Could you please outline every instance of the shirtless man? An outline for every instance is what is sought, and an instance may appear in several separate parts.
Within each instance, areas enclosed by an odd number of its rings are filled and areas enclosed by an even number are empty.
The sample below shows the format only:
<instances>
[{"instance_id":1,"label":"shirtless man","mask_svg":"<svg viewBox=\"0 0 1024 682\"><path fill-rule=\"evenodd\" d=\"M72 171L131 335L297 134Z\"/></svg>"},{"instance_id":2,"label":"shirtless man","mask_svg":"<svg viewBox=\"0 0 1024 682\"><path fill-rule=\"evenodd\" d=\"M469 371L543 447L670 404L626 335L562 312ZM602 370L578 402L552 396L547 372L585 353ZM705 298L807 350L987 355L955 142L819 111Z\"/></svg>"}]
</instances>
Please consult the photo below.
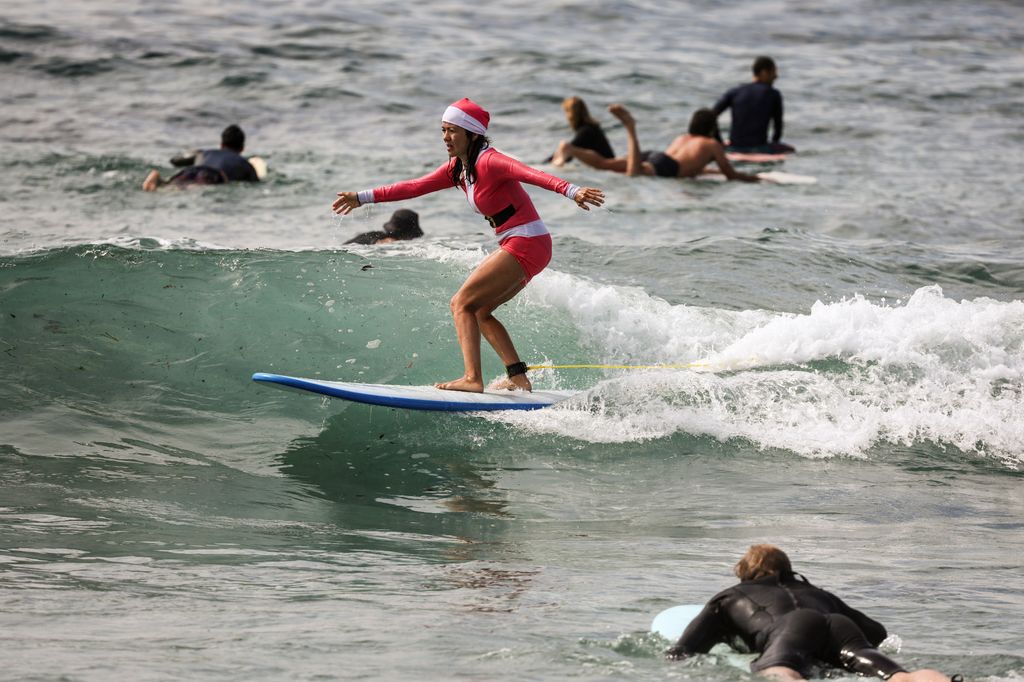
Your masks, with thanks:
<instances>
[{"instance_id":1,"label":"shirtless man","mask_svg":"<svg viewBox=\"0 0 1024 682\"><path fill-rule=\"evenodd\" d=\"M607 110L622 122L628 135L628 156L606 159L591 150L573 147L570 151L572 155L592 167L633 175L652 175L660 177L690 178L700 174L718 172L705 169L713 160L727 179L751 182L759 181L758 176L737 172L725 155L724 147L718 138L716 116L711 110L701 109L695 112L690 122L688 134L678 136L664 152L641 152L636 132L636 124L630 112L622 104L611 104Z\"/></svg>"}]
</instances>

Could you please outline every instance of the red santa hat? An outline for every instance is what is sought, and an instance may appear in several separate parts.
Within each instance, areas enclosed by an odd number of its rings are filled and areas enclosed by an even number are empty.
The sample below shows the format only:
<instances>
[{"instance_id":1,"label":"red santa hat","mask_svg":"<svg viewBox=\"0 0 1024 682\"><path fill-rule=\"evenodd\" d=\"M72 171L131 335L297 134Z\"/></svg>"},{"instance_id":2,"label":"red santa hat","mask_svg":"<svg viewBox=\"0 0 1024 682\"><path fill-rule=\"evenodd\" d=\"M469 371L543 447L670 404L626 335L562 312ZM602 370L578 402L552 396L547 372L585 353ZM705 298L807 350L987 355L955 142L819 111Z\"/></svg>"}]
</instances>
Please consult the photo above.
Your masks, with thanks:
<instances>
[{"instance_id":1,"label":"red santa hat","mask_svg":"<svg viewBox=\"0 0 1024 682\"><path fill-rule=\"evenodd\" d=\"M486 133L489 122L489 113L468 98L464 98L447 107L442 117L442 121L461 127L471 132L482 135Z\"/></svg>"}]
</instances>

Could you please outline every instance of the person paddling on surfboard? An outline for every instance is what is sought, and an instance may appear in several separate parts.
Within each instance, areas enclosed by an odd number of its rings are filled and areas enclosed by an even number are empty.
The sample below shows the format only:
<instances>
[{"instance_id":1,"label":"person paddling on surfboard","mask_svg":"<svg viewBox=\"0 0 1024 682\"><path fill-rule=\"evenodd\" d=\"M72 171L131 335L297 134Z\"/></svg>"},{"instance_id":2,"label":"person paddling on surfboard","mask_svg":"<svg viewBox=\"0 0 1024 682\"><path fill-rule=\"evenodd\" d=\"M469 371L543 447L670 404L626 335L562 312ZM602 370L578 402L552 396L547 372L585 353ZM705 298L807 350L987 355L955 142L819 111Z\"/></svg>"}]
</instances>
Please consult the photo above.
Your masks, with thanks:
<instances>
[{"instance_id":1,"label":"person paddling on surfboard","mask_svg":"<svg viewBox=\"0 0 1024 682\"><path fill-rule=\"evenodd\" d=\"M752 545L733 570L742 583L718 593L688 625L676 644L665 653L674 660L708 651L717 643L740 639L749 650L761 654L750 664L751 672L784 680L803 680L813 666L822 664L841 667L856 673L893 682L950 682L950 678L935 670L925 669L909 672L875 648L888 636L883 625L847 605L835 595L812 585L802 576L793 572L788 555L771 544Z\"/></svg>"},{"instance_id":2,"label":"person paddling on surfboard","mask_svg":"<svg viewBox=\"0 0 1024 682\"><path fill-rule=\"evenodd\" d=\"M483 392L480 335L484 336L505 364L508 378L497 387L530 391L533 387L526 375L526 364L522 362L506 329L492 314L495 309L518 294L550 261L552 249L551 237L524 188L520 183L524 182L565 195L584 210L604 204L604 193L598 188L583 188L525 165L495 150L486 136L490 114L467 97L446 108L442 118L441 133L450 159L426 176L359 192L339 192L332 206L335 213L345 215L365 203L398 201L457 186L464 191L472 208L483 215L494 229L500 247L481 262L453 297L450 303L464 364L464 375L460 379L436 384L437 388L473 392Z\"/></svg>"},{"instance_id":3,"label":"person paddling on surfboard","mask_svg":"<svg viewBox=\"0 0 1024 682\"><path fill-rule=\"evenodd\" d=\"M143 186L144 191L154 191L163 185L172 184L178 186L223 184L229 182L260 182L260 177L266 173L265 162L257 158L247 159L241 155L245 146L245 134L239 126L233 124L226 127L221 134L221 145L219 149L209 149L197 150L171 158L171 165L185 168L166 180L162 179L159 170L151 170L144 181ZM262 168L262 174L256 167Z\"/></svg>"}]
</instances>

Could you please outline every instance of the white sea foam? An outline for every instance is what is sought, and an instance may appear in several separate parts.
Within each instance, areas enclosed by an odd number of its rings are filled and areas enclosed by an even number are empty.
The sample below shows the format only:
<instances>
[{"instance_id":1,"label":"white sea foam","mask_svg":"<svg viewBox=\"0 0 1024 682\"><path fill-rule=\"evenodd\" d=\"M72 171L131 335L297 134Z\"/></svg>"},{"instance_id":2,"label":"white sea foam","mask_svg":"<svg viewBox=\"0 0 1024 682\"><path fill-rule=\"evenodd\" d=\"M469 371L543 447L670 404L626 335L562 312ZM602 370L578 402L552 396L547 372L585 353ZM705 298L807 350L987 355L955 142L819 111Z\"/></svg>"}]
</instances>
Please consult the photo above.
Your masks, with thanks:
<instances>
[{"instance_id":1,"label":"white sea foam","mask_svg":"<svg viewBox=\"0 0 1024 682\"><path fill-rule=\"evenodd\" d=\"M710 371L660 370L609 373L609 378L564 407L534 413L497 416L528 430L594 442L626 442L667 437L680 433L746 439L766 448L782 448L807 456L863 456L877 442L906 444L928 441L988 455L1016 464L1024 462L1024 302L980 299L957 301L944 297L938 285L921 288L905 302L873 302L859 296L833 303L816 302L806 315L754 311L729 311L670 304L636 289L597 285L557 272L543 274L527 292L532 303L545 304L572 318L583 338L603 353L590 361L613 364L682 363L705 360Z\"/></svg>"},{"instance_id":2,"label":"white sea foam","mask_svg":"<svg viewBox=\"0 0 1024 682\"><path fill-rule=\"evenodd\" d=\"M703 360L743 335L774 319L775 314L758 311L725 312L715 309L681 305L674 306L661 299L650 296L640 288L600 285L558 271L545 271L534 280L524 293L530 304L547 305L569 315L585 340L601 350L603 357L592 361L613 364L688 363Z\"/></svg>"}]
</instances>

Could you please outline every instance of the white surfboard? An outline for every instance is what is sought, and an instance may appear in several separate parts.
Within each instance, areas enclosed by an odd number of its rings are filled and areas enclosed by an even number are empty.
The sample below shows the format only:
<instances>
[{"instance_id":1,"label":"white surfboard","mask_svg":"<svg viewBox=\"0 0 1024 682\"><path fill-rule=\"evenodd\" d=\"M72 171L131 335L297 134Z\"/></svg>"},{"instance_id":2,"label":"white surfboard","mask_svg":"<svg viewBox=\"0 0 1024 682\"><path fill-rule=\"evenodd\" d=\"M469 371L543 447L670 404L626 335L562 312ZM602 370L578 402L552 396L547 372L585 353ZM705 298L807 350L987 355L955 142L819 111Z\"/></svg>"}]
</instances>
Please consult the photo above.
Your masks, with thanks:
<instances>
[{"instance_id":1,"label":"white surfboard","mask_svg":"<svg viewBox=\"0 0 1024 682\"><path fill-rule=\"evenodd\" d=\"M812 185L818 183L818 179L814 176L804 175L779 171L768 171L755 174L764 182L786 185ZM694 178L703 181L724 182L728 179L721 173L703 173Z\"/></svg>"},{"instance_id":2,"label":"white surfboard","mask_svg":"<svg viewBox=\"0 0 1024 682\"><path fill-rule=\"evenodd\" d=\"M678 640L687 626L704 608L700 605L679 605L660 612L654 619L651 625L651 631L661 635L673 643Z\"/></svg>"},{"instance_id":3,"label":"white surfboard","mask_svg":"<svg viewBox=\"0 0 1024 682\"><path fill-rule=\"evenodd\" d=\"M268 167L266 162L262 157L254 156L247 159L256 173L258 179L262 181L266 178L268 171Z\"/></svg>"},{"instance_id":4,"label":"white surfboard","mask_svg":"<svg viewBox=\"0 0 1024 682\"><path fill-rule=\"evenodd\" d=\"M803 175L779 171L769 171L755 174L763 181L772 182L777 184L792 185L810 185L817 184L818 180L815 176Z\"/></svg>"},{"instance_id":5,"label":"white surfboard","mask_svg":"<svg viewBox=\"0 0 1024 682\"><path fill-rule=\"evenodd\" d=\"M741 162L767 164L780 163L786 160L787 154L781 153L731 152L727 152L726 155L729 160L735 162Z\"/></svg>"},{"instance_id":6,"label":"white surfboard","mask_svg":"<svg viewBox=\"0 0 1024 682\"><path fill-rule=\"evenodd\" d=\"M660 612L653 620L651 626L651 631L660 635L672 643L675 644L690 623L703 609L703 605L679 605ZM721 656L721 660L731 666L744 671L749 672L750 663L756 656L752 654L742 654L735 651L724 644L719 644L712 648L711 653Z\"/></svg>"},{"instance_id":7,"label":"white surfboard","mask_svg":"<svg viewBox=\"0 0 1024 682\"><path fill-rule=\"evenodd\" d=\"M576 391L553 390L515 391L486 391L482 393L472 393L439 389L431 386L388 385L319 380L266 373L254 373L251 380L280 387L300 390L361 403L414 410L451 411L531 410L548 407L575 395Z\"/></svg>"}]
</instances>

